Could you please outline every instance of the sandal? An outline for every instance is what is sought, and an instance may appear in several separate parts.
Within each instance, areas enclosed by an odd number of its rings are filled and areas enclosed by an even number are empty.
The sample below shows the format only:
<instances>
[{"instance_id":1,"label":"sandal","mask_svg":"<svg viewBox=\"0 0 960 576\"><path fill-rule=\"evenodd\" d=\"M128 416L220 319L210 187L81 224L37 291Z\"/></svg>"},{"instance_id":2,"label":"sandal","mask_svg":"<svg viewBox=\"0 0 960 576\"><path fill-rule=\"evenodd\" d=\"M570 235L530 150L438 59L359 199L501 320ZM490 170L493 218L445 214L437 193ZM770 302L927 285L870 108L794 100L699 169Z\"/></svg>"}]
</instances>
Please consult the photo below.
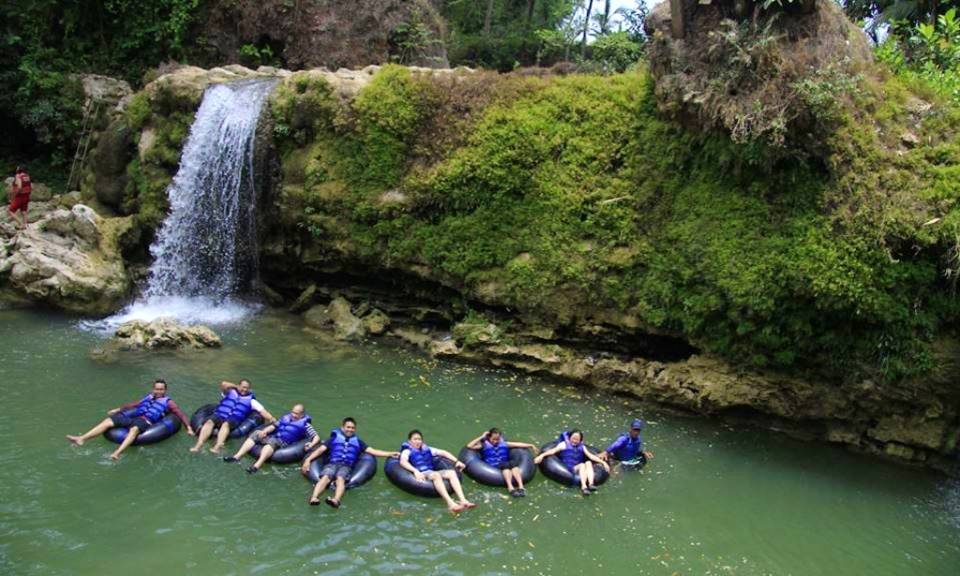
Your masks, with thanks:
<instances>
[{"instance_id":1,"label":"sandal","mask_svg":"<svg viewBox=\"0 0 960 576\"><path fill-rule=\"evenodd\" d=\"M476 504L471 502L469 502L461 504L461 508L464 509L472 509L476 507L477 506Z\"/></svg>"},{"instance_id":2,"label":"sandal","mask_svg":"<svg viewBox=\"0 0 960 576\"><path fill-rule=\"evenodd\" d=\"M310 499L308 502L310 506L319 506L320 502L321 503L319 499Z\"/></svg>"},{"instance_id":3,"label":"sandal","mask_svg":"<svg viewBox=\"0 0 960 576\"><path fill-rule=\"evenodd\" d=\"M325 503L335 509L337 509L340 507L340 503L336 500L331 497L328 497L325 499Z\"/></svg>"}]
</instances>

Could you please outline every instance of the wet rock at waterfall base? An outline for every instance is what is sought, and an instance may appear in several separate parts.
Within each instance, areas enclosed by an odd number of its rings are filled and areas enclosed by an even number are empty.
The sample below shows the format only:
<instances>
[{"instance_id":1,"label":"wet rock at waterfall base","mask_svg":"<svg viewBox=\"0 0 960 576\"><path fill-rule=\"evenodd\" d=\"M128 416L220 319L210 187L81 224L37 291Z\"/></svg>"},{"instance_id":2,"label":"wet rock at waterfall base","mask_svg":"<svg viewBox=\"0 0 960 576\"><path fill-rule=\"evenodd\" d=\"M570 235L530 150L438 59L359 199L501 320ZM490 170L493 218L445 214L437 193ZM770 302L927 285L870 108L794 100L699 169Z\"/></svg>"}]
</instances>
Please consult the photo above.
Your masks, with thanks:
<instances>
[{"instance_id":1,"label":"wet rock at waterfall base","mask_svg":"<svg viewBox=\"0 0 960 576\"><path fill-rule=\"evenodd\" d=\"M130 282L116 240L117 236L130 226L130 218L102 218L86 205L78 204L69 209L44 209L45 213L17 235L8 225L0 229L0 291L20 300L83 314L104 314L119 310L129 294Z\"/></svg>"},{"instance_id":2,"label":"wet rock at waterfall base","mask_svg":"<svg viewBox=\"0 0 960 576\"><path fill-rule=\"evenodd\" d=\"M316 284L312 284L302 291L294 303L290 306L289 311L293 313L300 313L309 309L316 293L317 289Z\"/></svg>"},{"instance_id":3,"label":"wet rock at waterfall base","mask_svg":"<svg viewBox=\"0 0 960 576\"><path fill-rule=\"evenodd\" d=\"M390 326L391 321L388 315L376 308L372 308L362 319L363 327L369 334L378 336L384 334Z\"/></svg>"},{"instance_id":4,"label":"wet rock at waterfall base","mask_svg":"<svg viewBox=\"0 0 960 576\"><path fill-rule=\"evenodd\" d=\"M222 344L219 336L208 327L200 325L188 326L180 324L169 318L161 318L150 322L135 320L123 324L117 329L113 338L102 348L94 351L94 356L109 356L116 352L123 351L183 350L200 350L210 348L220 348Z\"/></svg>"},{"instance_id":5,"label":"wet rock at waterfall base","mask_svg":"<svg viewBox=\"0 0 960 576\"><path fill-rule=\"evenodd\" d=\"M337 296L327 305L319 305L311 307L304 315L304 320L310 327L324 331L332 331L337 340L348 341L359 340L366 336L367 330L363 322L353 314L351 303L341 296Z\"/></svg>"}]
</instances>

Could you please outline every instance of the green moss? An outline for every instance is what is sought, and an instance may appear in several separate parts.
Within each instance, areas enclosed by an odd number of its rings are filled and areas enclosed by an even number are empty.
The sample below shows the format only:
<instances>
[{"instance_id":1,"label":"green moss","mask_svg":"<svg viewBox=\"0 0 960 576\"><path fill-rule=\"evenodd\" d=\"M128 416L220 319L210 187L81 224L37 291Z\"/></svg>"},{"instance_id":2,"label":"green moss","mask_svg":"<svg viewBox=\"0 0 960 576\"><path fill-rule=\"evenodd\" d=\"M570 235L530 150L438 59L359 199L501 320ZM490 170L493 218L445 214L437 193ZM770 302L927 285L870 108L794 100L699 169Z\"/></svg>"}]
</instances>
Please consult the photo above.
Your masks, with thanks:
<instances>
[{"instance_id":1,"label":"green moss","mask_svg":"<svg viewBox=\"0 0 960 576\"><path fill-rule=\"evenodd\" d=\"M287 79L274 90L270 98L271 115L274 121L274 131L281 149L288 149L293 146L301 146L313 139L316 135L332 126L338 105L331 86L322 76L311 72L298 72Z\"/></svg>"},{"instance_id":2,"label":"green moss","mask_svg":"<svg viewBox=\"0 0 960 576\"><path fill-rule=\"evenodd\" d=\"M295 225L310 231L328 256L392 267L425 265L436 278L478 300L488 298L532 317L563 322L601 308L632 315L645 324L682 336L703 349L746 364L843 378L868 373L894 379L919 374L931 367L930 342L958 316L943 267L960 268L960 214L957 210L960 111L941 107L930 113L909 86L893 75L862 81L852 96L858 105L828 110L834 129L821 158L789 158L761 171L756 163L769 155L755 146L734 144L721 136L692 134L660 118L647 76L643 72L609 77L577 76L506 82L515 98L487 101L468 128L443 155L417 156L442 119L435 116L436 86L400 67L383 69L351 104L338 104L333 120L284 153L284 177L296 199ZM383 200L388 189L404 196L400 203ZM916 134L916 144L904 144L905 131Z\"/></svg>"},{"instance_id":3,"label":"green moss","mask_svg":"<svg viewBox=\"0 0 960 576\"><path fill-rule=\"evenodd\" d=\"M147 95L142 92L135 94L130 101L125 111L127 124L132 130L141 130L148 120L151 113Z\"/></svg>"}]
</instances>

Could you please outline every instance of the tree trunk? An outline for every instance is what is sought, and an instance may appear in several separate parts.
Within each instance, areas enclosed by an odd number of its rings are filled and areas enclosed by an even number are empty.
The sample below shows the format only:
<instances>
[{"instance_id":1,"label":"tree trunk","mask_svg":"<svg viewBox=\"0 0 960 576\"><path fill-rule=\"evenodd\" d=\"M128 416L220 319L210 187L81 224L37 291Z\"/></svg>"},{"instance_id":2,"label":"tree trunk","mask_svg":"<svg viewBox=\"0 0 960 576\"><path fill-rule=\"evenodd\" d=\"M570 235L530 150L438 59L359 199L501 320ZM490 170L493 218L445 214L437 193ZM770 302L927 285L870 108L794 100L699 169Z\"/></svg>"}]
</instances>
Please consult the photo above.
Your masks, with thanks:
<instances>
[{"instance_id":1,"label":"tree trunk","mask_svg":"<svg viewBox=\"0 0 960 576\"><path fill-rule=\"evenodd\" d=\"M488 37L490 35L494 5L494 0L487 0L487 6L484 21L483 29L482 33L484 37Z\"/></svg>"},{"instance_id":2,"label":"tree trunk","mask_svg":"<svg viewBox=\"0 0 960 576\"><path fill-rule=\"evenodd\" d=\"M587 37L589 29L590 18L592 9L593 0L588 0L584 25L582 40L581 52L581 56L584 60L586 57L587 41Z\"/></svg>"},{"instance_id":3,"label":"tree trunk","mask_svg":"<svg viewBox=\"0 0 960 576\"><path fill-rule=\"evenodd\" d=\"M535 8L536 0L527 0L527 6L526 21L527 27L530 27L532 22L534 10Z\"/></svg>"},{"instance_id":4,"label":"tree trunk","mask_svg":"<svg viewBox=\"0 0 960 576\"><path fill-rule=\"evenodd\" d=\"M602 34L609 34L611 30L610 27L611 23L610 19L611 7L611 0L605 0L603 19Z\"/></svg>"}]
</instances>

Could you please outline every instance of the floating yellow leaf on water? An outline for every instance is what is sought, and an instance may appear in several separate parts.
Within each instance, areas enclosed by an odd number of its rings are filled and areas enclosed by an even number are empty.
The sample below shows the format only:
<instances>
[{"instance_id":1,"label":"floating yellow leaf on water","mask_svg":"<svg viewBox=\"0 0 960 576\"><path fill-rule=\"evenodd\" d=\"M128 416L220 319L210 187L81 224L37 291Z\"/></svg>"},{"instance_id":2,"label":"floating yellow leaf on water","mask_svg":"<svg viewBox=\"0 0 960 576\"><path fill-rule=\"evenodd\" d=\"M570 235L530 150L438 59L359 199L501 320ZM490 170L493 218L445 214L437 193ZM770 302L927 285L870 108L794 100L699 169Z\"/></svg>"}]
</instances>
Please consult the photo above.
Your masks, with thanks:
<instances>
[{"instance_id":1,"label":"floating yellow leaf on water","mask_svg":"<svg viewBox=\"0 0 960 576\"><path fill-rule=\"evenodd\" d=\"M391 510L390 513L395 516L405 516L405 513L401 511L393 510Z\"/></svg>"},{"instance_id":2,"label":"floating yellow leaf on water","mask_svg":"<svg viewBox=\"0 0 960 576\"><path fill-rule=\"evenodd\" d=\"M539 518L539 513L532 518L532 522L536 522Z\"/></svg>"},{"instance_id":3,"label":"floating yellow leaf on water","mask_svg":"<svg viewBox=\"0 0 960 576\"><path fill-rule=\"evenodd\" d=\"M528 541L528 546L531 548L535 548L535 545L530 541Z\"/></svg>"}]
</instances>

